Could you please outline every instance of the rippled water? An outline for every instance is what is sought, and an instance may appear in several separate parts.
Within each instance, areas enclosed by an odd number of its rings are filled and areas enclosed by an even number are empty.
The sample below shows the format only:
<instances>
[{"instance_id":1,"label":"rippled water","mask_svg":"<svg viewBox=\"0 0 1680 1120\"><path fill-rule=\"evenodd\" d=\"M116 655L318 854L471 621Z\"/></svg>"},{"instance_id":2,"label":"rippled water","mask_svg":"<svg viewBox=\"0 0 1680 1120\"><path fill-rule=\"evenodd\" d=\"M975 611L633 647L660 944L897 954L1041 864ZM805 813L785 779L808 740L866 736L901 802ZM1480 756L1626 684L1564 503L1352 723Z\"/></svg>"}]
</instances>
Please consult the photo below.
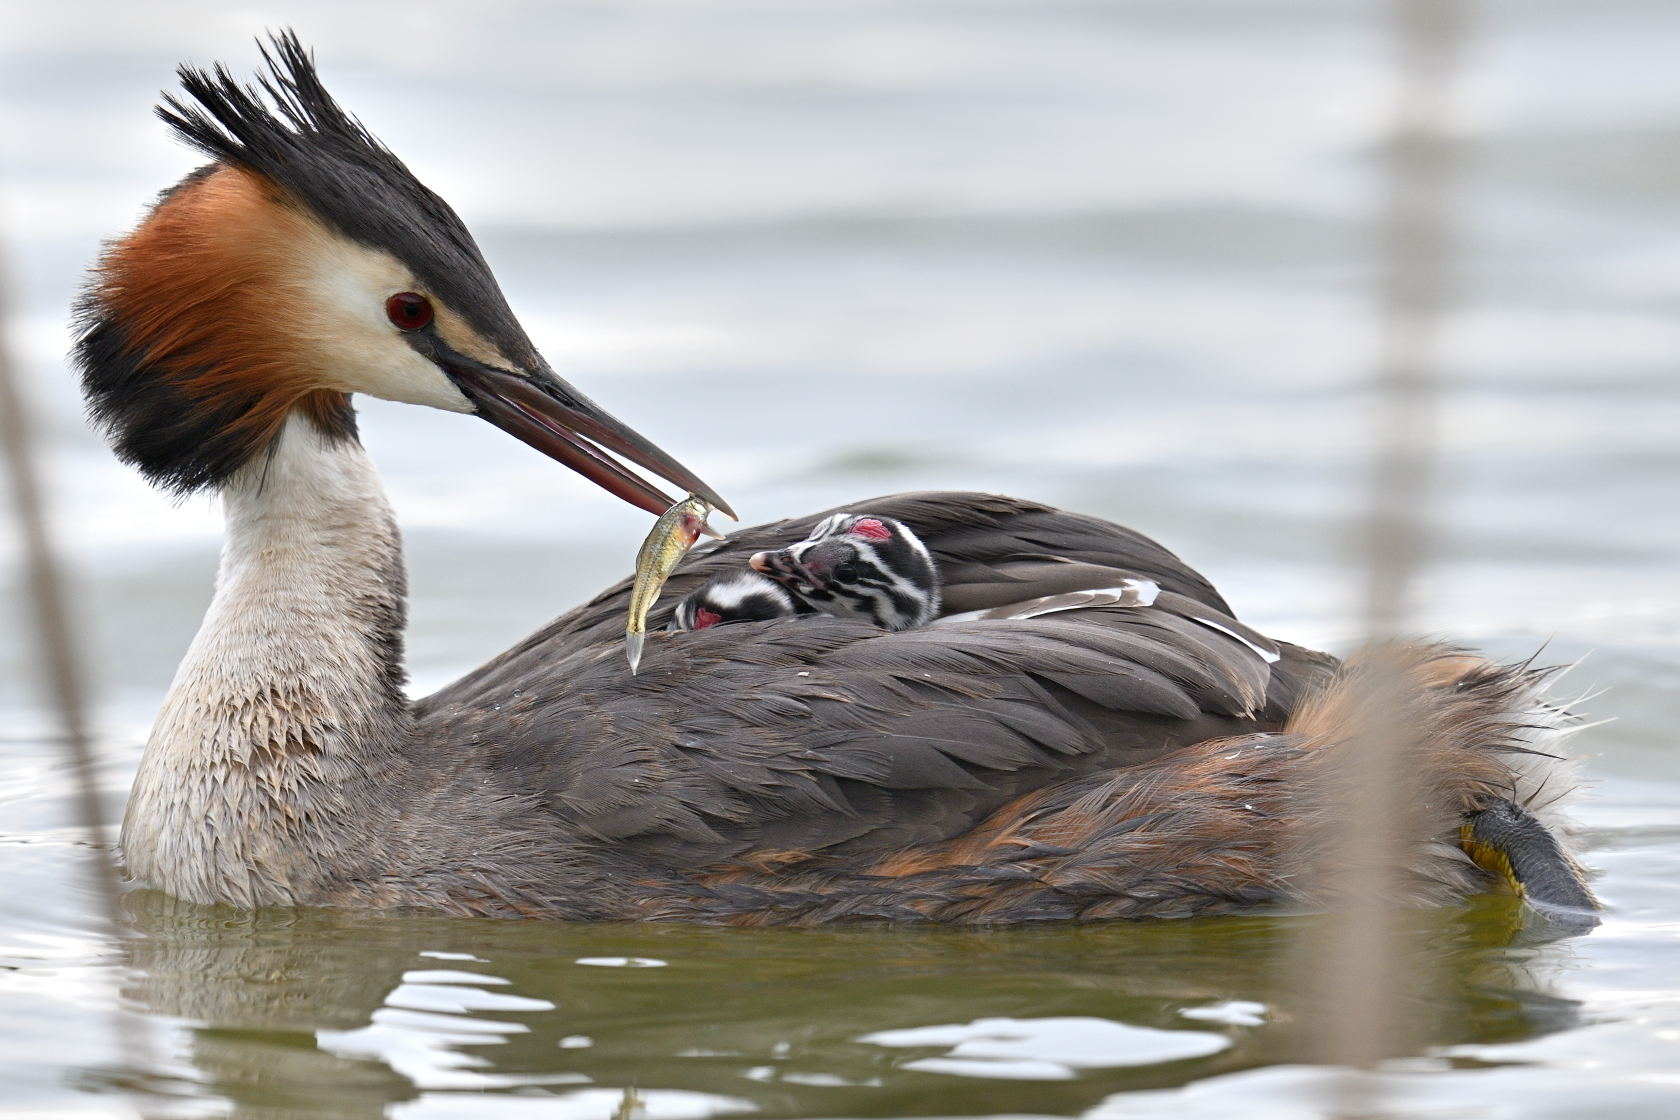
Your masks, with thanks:
<instances>
[{"instance_id":1,"label":"rippled water","mask_svg":"<svg viewBox=\"0 0 1680 1120\"><path fill-rule=\"evenodd\" d=\"M1111 517L1155 535L1211 577L1245 619L1279 638L1345 650L1359 575L1345 563L1367 449L1373 155L1387 112L1385 41L1376 5L1326 2L653 3L479 6L296 4L260 17L211 5L6 5L0 48L0 229L10 281L9 340L43 420L48 472L100 697L101 787L120 805L150 718L209 598L220 526L212 504L154 496L84 431L63 361L65 307L94 248L193 163L146 113L179 58L251 66L250 34L283 17L315 45L327 80L475 229L519 316L556 367L717 486L751 522L926 485L1001 490ZM984 933L874 927L794 932L530 925L193 908L141 890L126 895L122 938L106 937L85 888L68 780L40 710L13 589L0 623L0 1114L477 1117L980 1114L1302 1116L1335 1108L1328 1071L1304 1065L1293 963L1316 918L1259 918ZM1680 5L1556 1L1481 5L1464 87L1463 301L1450 329L1437 559L1427 572L1419 624L1506 656L1582 662L1560 684L1598 724L1576 737L1591 789L1578 814L1609 920L1587 938L1555 940L1499 897L1412 919L1424 1045L1381 1075L1384 1109L1429 1116L1666 1116L1680 1113L1680 612L1676 597L1680 320ZM474 421L362 401L363 428L406 530L414 593L411 657L417 695L447 681L625 572L647 519ZM117 1001L141 1013L153 1076L135 1096L135 1043L116 1032ZM15 545L0 536L3 579L15 588Z\"/></svg>"}]
</instances>

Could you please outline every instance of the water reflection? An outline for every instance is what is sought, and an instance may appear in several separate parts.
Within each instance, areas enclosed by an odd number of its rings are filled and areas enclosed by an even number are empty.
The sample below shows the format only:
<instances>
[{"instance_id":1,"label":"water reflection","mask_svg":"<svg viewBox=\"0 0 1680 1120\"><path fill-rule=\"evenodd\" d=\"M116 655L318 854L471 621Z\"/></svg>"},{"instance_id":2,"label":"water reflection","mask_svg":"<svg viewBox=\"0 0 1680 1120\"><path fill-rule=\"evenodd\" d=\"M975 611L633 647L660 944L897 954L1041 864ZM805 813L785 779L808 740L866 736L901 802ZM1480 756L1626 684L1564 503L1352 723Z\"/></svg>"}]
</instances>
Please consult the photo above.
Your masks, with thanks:
<instances>
[{"instance_id":1,"label":"water reflection","mask_svg":"<svg viewBox=\"0 0 1680 1120\"><path fill-rule=\"evenodd\" d=\"M1286 958L1316 918L1252 918L983 932L908 928L761 931L670 926L573 926L274 910L248 914L137 892L127 897L134 998L155 1015L190 1021L184 1047L207 1092L231 1101L235 1116L451 1117L492 1116L695 1118L753 1111L766 1116L1085 1112L1117 1092L1171 1088L1301 1057ZM1416 996L1431 1047L1522 1041L1577 1024L1577 1005L1546 988L1572 949L1525 931L1513 899L1483 898L1460 910L1412 915L1402 936L1436 963L1437 986Z\"/></svg>"},{"instance_id":2,"label":"water reflection","mask_svg":"<svg viewBox=\"0 0 1680 1120\"><path fill-rule=\"evenodd\" d=\"M1084 1070L1148 1065L1203 1057L1227 1049L1232 1043L1226 1036L1206 1032L1135 1027L1105 1019L1083 1016L1034 1019L989 1018L962 1025L948 1025L881 1031L862 1036L858 1041L896 1048L949 1047L948 1053L901 1062L899 1069L964 1076L1018 1080L1073 1080Z\"/></svg>"},{"instance_id":3,"label":"water reflection","mask_svg":"<svg viewBox=\"0 0 1680 1120\"><path fill-rule=\"evenodd\" d=\"M488 1097L459 1094L424 1094L418 1101L393 1107L389 1114L392 1120L543 1120L703 1120L708 1117L759 1111L752 1102L737 1098L680 1090L640 1090L626 1088L577 1090L552 1097Z\"/></svg>"},{"instance_id":4,"label":"water reflection","mask_svg":"<svg viewBox=\"0 0 1680 1120\"><path fill-rule=\"evenodd\" d=\"M571 1072L530 1075L486 1074L475 1070L493 1065L488 1058L463 1052L458 1048L505 1044L508 1035L530 1033L524 1023L470 1017L472 1011L552 1011L553 1002L485 990L477 984L507 985L508 979L483 974L435 969L404 972L401 983L385 997L384 1006L372 1012L370 1025L353 1031L318 1030L315 1038L320 1049L340 1056L380 1060L422 1089L471 1089L512 1088L525 1085L589 1083L589 1077Z\"/></svg>"}]
</instances>

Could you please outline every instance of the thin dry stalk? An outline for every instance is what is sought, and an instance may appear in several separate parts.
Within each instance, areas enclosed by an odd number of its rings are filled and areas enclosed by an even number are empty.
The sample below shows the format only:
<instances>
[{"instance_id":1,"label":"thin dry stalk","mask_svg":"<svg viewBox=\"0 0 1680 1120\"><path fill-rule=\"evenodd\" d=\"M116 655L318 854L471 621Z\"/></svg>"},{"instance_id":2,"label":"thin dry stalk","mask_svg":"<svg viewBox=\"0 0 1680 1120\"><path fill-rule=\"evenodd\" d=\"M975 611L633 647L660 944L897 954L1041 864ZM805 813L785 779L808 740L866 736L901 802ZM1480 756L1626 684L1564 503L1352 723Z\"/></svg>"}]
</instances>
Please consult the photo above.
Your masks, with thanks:
<instances>
[{"instance_id":1,"label":"thin dry stalk","mask_svg":"<svg viewBox=\"0 0 1680 1120\"><path fill-rule=\"evenodd\" d=\"M1367 639L1392 638L1407 631L1416 572L1430 551L1433 536L1430 514L1441 369L1440 326L1452 298L1454 145L1450 136L1452 79L1461 50L1466 12L1466 0L1396 0L1394 11L1400 74L1396 118L1387 150L1387 198L1382 226L1381 349L1375 381L1375 456L1364 545L1367 570L1363 625Z\"/></svg>"},{"instance_id":2,"label":"thin dry stalk","mask_svg":"<svg viewBox=\"0 0 1680 1120\"><path fill-rule=\"evenodd\" d=\"M1451 299L1453 147L1449 134L1452 84L1464 34L1466 0L1394 0L1393 12L1400 77L1398 107L1388 150L1387 199L1383 222L1382 349L1375 379L1375 451L1364 545L1367 575L1363 614L1366 641L1377 644L1400 636L1410 627L1412 591L1432 544L1430 509L1441 369L1440 325ZM1407 683L1398 660L1378 645L1359 680L1358 717L1332 779L1332 793L1341 809L1333 814L1319 878L1339 902L1310 956L1309 988L1317 994L1309 1016L1315 1058L1323 1063L1361 1069L1416 1047L1420 1037L1413 1002L1422 977L1403 935L1398 875L1418 831L1416 765L1420 745L1407 717ZM1369 1077L1354 1075L1337 1080L1330 1111L1348 1116L1377 1108L1377 1086Z\"/></svg>"},{"instance_id":3,"label":"thin dry stalk","mask_svg":"<svg viewBox=\"0 0 1680 1120\"><path fill-rule=\"evenodd\" d=\"M32 604L40 659L61 727L64 757L77 781L79 822L88 840L89 856L84 865L113 936L119 932L119 879L96 779L94 754L86 715L86 689L68 612L65 586L50 537L35 466L31 431L5 339L5 299L0 297L0 452L4 457L23 554L27 596ZM137 1018L119 1009L114 1018L119 1046L130 1071L143 1077L151 1067L144 1025Z\"/></svg>"},{"instance_id":4,"label":"thin dry stalk","mask_svg":"<svg viewBox=\"0 0 1680 1120\"><path fill-rule=\"evenodd\" d=\"M1329 819L1319 850L1327 853L1318 872L1319 886L1337 906L1321 931L1322 941L1312 956L1318 998L1313 1017L1316 1057L1325 1064L1367 1068L1386 1057L1409 1051L1418 1041L1412 1006L1417 978L1413 973L1397 900L1407 893L1405 848L1423 827L1416 762L1422 748L1410 715L1415 684L1393 646L1377 645L1365 653L1363 671L1349 680L1351 721L1346 748L1336 754L1327 774L1329 802L1339 808Z\"/></svg>"}]
</instances>

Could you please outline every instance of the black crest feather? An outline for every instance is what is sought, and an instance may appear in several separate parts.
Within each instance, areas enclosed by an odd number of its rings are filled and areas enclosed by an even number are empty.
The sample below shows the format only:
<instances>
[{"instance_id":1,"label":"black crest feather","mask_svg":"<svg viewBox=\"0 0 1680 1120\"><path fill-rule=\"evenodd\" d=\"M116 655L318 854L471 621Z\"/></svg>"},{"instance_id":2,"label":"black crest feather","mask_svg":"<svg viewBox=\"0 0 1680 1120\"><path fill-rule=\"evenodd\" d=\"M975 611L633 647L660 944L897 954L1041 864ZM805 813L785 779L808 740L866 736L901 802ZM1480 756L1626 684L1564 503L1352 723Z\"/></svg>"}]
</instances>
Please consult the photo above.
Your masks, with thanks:
<instances>
[{"instance_id":1,"label":"black crest feather","mask_svg":"<svg viewBox=\"0 0 1680 1120\"><path fill-rule=\"evenodd\" d=\"M183 65L178 70L185 98L166 95L157 112L183 139L215 160L161 194L148 224L176 198L211 179L223 167L242 169L273 185L284 204L299 207L350 241L392 253L412 271L421 287L458 314L513 362L532 368L542 361L513 316L475 242L455 212L329 95L297 36L288 29L260 48L267 72L253 85L241 85L223 65L206 70ZM279 420L263 383L226 377L199 343L169 352L155 352L111 298L112 265L120 259L125 293L152 291L154 298L191 302L191 292L166 292L143 250L124 254L133 236L110 244L77 309L75 356L92 421L107 432L116 453L156 484L181 495L221 483L266 446ZM354 413L344 395L323 390L298 403L320 430L337 437L355 439Z\"/></svg>"},{"instance_id":2,"label":"black crest feather","mask_svg":"<svg viewBox=\"0 0 1680 1120\"><path fill-rule=\"evenodd\" d=\"M333 99L320 80L313 61L292 29L270 37L270 47L260 47L268 75L259 77L256 87L240 84L221 63L208 71L182 64L177 70L183 90L196 106L166 94L156 113L185 140L215 160L251 171L275 183L339 233L369 247L389 251L415 272L425 287L469 321L484 336L495 341L509 359L528 367L537 361L535 351L510 310L474 239L449 204L419 181L402 162Z\"/></svg>"}]
</instances>

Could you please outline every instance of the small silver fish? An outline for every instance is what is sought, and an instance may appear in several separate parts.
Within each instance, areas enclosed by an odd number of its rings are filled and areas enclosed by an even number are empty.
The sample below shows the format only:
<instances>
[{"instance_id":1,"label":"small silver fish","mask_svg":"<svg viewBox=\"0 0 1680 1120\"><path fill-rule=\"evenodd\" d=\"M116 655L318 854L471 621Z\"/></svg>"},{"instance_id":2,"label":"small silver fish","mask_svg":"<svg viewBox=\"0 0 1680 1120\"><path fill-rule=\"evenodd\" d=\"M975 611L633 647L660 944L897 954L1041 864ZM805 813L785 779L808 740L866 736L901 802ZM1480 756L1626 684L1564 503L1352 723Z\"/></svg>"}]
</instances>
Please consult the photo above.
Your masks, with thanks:
<instances>
[{"instance_id":1,"label":"small silver fish","mask_svg":"<svg viewBox=\"0 0 1680 1120\"><path fill-rule=\"evenodd\" d=\"M722 536L706 523L713 507L705 500L692 495L674 504L662 515L639 549L630 601L626 638L626 651L633 675L637 672L645 635L646 618L674 568L702 534L722 540Z\"/></svg>"}]
</instances>

